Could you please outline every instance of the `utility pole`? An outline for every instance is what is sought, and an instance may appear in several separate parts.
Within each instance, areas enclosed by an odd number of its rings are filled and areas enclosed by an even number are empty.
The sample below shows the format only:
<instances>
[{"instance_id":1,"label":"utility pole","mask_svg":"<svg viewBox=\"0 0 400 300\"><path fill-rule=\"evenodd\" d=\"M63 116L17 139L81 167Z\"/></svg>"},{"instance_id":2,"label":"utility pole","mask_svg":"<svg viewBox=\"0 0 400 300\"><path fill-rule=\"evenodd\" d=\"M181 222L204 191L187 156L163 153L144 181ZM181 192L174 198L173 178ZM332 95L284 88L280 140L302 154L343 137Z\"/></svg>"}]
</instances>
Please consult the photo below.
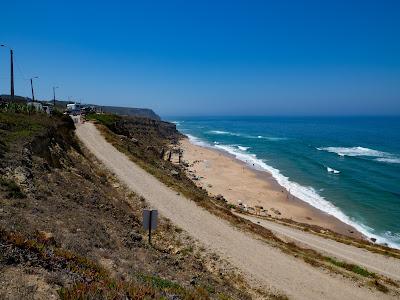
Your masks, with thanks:
<instances>
[{"instance_id":1,"label":"utility pole","mask_svg":"<svg viewBox=\"0 0 400 300\"><path fill-rule=\"evenodd\" d=\"M59 87L53 87L53 107L54 105L53 109L55 109L56 105L56 102L55 89Z\"/></svg>"},{"instance_id":2,"label":"utility pole","mask_svg":"<svg viewBox=\"0 0 400 300\"><path fill-rule=\"evenodd\" d=\"M34 92L33 83L33 79L40 78L37 76L30 78L31 87L32 97L32 102L35 102Z\"/></svg>"},{"instance_id":3,"label":"utility pole","mask_svg":"<svg viewBox=\"0 0 400 300\"><path fill-rule=\"evenodd\" d=\"M14 50L10 49L10 56L11 68L10 72L11 74L11 83L10 81L11 88L10 92L11 100L12 102L14 99L14 74L13 57L13 51Z\"/></svg>"},{"instance_id":4,"label":"utility pole","mask_svg":"<svg viewBox=\"0 0 400 300\"><path fill-rule=\"evenodd\" d=\"M12 102L14 99L14 75L13 58L13 50L11 48L4 44L0 44L0 47L4 47L9 49L10 51L10 71L11 75L10 77L11 81L10 90L10 98Z\"/></svg>"},{"instance_id":5,"label":"utility pole","mask_svg":"<svg viewBox=\"0 0 400 300\"><path fill-rule=\"evenodd\" d=\"M33 83L33 78L31 78L30 81L31 85L32 97L32 102L35 102L34 94Z\"/></svg>"}]
</instances>

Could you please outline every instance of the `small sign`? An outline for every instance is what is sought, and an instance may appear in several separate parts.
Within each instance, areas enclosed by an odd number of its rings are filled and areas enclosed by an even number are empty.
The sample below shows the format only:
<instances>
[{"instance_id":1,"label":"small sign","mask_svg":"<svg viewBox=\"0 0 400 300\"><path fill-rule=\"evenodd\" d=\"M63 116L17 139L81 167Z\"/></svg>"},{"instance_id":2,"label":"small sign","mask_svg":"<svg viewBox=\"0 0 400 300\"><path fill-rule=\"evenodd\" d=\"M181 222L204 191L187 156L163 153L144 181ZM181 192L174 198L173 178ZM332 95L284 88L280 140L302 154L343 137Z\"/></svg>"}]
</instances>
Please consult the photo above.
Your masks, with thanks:
<instances>
[{"instance_id":1,"label":"small sign","mask_svg":"<svg viewBox=\"0 0 400 300\"><path fill-rule=\"evenodd\" d=\"M148 229L155 230L157 227L157 223L158 211L156 210L150 210L147 209L143 210L143 228L146 230L150 230Z\"/></svg>"},{"instance_id":2,"label":"small sign","mask_svg":"<svg viewBox=\"0 0 400 300\"><path fill-rule=\"evenodd\" d=\"M156 229L157 227L157 223L158 211L156 210L150 210L146 209L144 210L143 211L143 228L146 230L148 230L148 239L150 245L151 243L151 231Z\"/></svg>"}]
</instances>

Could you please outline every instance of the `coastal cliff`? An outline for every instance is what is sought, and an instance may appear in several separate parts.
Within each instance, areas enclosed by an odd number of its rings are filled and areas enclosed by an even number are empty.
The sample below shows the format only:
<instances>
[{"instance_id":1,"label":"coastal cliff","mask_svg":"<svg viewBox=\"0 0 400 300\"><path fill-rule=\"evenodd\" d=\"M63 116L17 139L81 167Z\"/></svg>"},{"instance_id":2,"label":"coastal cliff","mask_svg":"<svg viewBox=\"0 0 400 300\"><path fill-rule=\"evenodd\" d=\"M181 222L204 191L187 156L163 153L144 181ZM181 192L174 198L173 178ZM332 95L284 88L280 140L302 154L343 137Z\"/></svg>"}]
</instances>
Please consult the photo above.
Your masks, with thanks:
<instances>
[{"instance_id":1,"label":"coastal cliff","mask_svg":"<svg viewBox=\"0 0 400 300\"><path fill-rule=\"evenodd\" d=\"M102 110L107 113L113 113L119 115L131 116L135 116L144 117L156 120L161 120L160 116L157 115L152 109L144 108L121 107L107 106L101 106Z\"/></svg>"},{"instance_id":2,"label":"coastal cliff","mask_svg":"<svg viewBox=\"0 0 400 300\"><path fill-rule=\"evenodd\" d=\"M196 299L220 298L251 299L244 286L229 278L232 274L221 260L208 258L208 253L200 252L196 243L168 220L160 218L158 227L154 234L152 246L148 245L146 233L142 228L142 209L148 206L145 199L128 190L89 153L75 137L75 126L69 117L56 114L52 116L40 113L29 114L21 111L0 111L0 280L3 284L0 289L0 298L25 299L32 297L39 299L59 298L64 299ZM149 146L157 141L157 145L164 147L177 132L166 123L144 118L137 118L138 138ZM116 127L123 131L124 125L117 123ZM161 131L164 138L155 138Z\"/></svg>"},{"instance_id":3,"label":"coastal cliff","mask_svg":"<svg viewBox=\"0 0 400 300\"><path fill-rule=\"evenodd\" d=\"M132 116L143 117L156 120L161 120L161 117L152 110L153 109L147 108L124 107L114 106L103 106L92 104L87 104L87 105L101 110L106 113L110 113L119 115L124 116ZM72 103L69 101L61 101L57 100L56 103L57 108L61 110L65 110L68 103ZM26 103L31 98L19 96L16 95L14 98L14 102L21 103ZM0 104L2 101L7 102L11 102L11 96L3 93L0 97ZM53 103L53 100L36 100L42 102L48 102Z\"/></svg>"}]
</instances>

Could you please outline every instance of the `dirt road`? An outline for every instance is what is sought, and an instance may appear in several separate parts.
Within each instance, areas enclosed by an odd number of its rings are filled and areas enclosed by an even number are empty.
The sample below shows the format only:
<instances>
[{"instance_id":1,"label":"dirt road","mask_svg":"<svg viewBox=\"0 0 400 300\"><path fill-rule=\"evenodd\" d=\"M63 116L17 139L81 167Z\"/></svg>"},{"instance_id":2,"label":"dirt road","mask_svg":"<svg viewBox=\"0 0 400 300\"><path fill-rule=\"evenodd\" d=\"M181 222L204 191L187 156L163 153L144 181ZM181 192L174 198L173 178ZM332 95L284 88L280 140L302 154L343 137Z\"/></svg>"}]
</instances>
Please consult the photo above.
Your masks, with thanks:
<instances>
[{"instance_id":1,"label":"dirt road","mask_svg":"<svg viewBox=\"0 0 400 300\"><path fill-rule=\"evenodd\" d=\"M387 257L367 251L367 250L344 244L338 242L327 238L326 239L319 236L270 221L247 215L236 214L242 217L271 230L278 235L281 235L301 245L344 261L365 267L370 271L384 275L390 278L400 280L400 260L392 257Z\"/></svg>"},{"instance_id":2,"label":"dirt road","mask_svg":"<svg viewBox=\"0 0 400 300\"><path fill-rule=\"evenodd\" d=\"M135 192L141 195L164 216L183 229L211 250L220 254L243 272L250 282L259 284L273 291L278 291L293 299L390 299L389 296L374 290L358 287L357 283L343 278L338 275L332 275L323 270L311 266L270 246L247 233L237 230L227 222L218 218L167 187L131 161L107 142L93 124L87 123L78 125L76 134L91 152L124 183Z\"/></svg>"}]
</instances>

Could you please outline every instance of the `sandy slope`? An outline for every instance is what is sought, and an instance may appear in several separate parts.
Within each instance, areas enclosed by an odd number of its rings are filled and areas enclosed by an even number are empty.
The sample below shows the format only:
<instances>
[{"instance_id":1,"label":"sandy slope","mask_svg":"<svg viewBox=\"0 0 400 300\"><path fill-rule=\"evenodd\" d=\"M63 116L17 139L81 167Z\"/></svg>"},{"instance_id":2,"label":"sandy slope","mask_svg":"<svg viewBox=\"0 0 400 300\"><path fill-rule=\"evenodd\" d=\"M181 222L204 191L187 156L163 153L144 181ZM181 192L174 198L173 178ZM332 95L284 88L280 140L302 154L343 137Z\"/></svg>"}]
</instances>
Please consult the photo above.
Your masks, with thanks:
<instances>
[{"instance_id":1,"label":"sandy slope","mask_svg":"<svg viewBox=\"0 0 400 300\"><path fill-rule=\"evenodd\" d=\"M201 186L214 195L222 194L227 201L232 204L237 205L239 201L250 207L261 206L269 211L268 213L280 218L286 218L302 223L317 225L345 235L362 238L362 234L352 227L342 222L338 219L289 194L286 190L277 183L270 173L253 169L243 162L224 152L216 149L199 146L194 144L187 139L180 140L180 146L183 151L183 159L190 164L188 170L197 176L196 184ZM277 210L281 213L279 215L275 214Z\"/></svg>"},{"instance_id":2,"label":"sandy slope","mask_svg":"<svg viewBox=\"0 0 400 300\"><path fill-rule=\"evenodd\" d=\"M247 215L237 214L240 216L271 230L275 233L307 247L336 258L365 267L370 271L384 275L390 278L400 280L400 260L395 258L387 257L352 246L343 244L333 240L323 238L319 236L270 221Z\"/></svg>"},{"instance_id":3,"label":"sandy slope","mask_svg":"<svg viewBox=\"0 0 400 300\"><path fill-rule=\"evenodd\" d=\"M358 287L356 283L329 274L324 271L306 264L300 260L287 255L244 232L235 229L229 224L204 210L191 201L181 196L161 183L155 178L136 165L107 142L93 124L87 123L82 125L78 125L77 134L89 150L93 152L101 162L113 172L130 188L143 196L166 217L186 231L210 249L219 253L237 267L243 271L248 278L276 291L280 291L294 299L384 299L389 297L374 290Z\"/></svg>"}]
</instances>

